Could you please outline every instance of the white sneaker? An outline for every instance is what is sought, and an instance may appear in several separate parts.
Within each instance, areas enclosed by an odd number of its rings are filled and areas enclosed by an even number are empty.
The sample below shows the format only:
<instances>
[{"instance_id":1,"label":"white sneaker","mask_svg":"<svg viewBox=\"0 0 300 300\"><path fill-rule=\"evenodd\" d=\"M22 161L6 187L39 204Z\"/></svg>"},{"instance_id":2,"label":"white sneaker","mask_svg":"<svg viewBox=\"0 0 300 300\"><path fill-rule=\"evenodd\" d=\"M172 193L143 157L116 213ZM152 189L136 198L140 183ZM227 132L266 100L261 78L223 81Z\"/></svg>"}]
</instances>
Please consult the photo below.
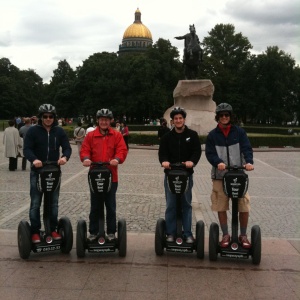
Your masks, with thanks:
<instances>
[{"instance_id":1,"label":"white sneaker","mask_svg":"<svg viewBox=\"0 0 300 300\"><path fill-rule=\"evenodd\" d=\"M97 237L97 235L95 234L90 234L87 239L91 242L95 240Z\"/></svg>"},{"instance_id":2,"label":"white sneaker","mask_svg":"<svg viewBox=\"0 0 300 300\"><path fill-rule=\"evenodd\" d=\"M168 235L166 239L167 242L174 242L174 236L170 235Z\"/></svg>"},{"instance_id":3,"label":"white sneaker","mask_svg":"<svg viewBox=\"0 0 300 300\"><path fill-rule=\"evenodd\" d=\"M115 235L113 234L108 234L107 237L109 241L111 241L115 239Z\"/></svg>"},{"instance_id":4,"label":"white sneaker","mask_svg":"<svg viewBox=\"0 0 300 300\"><path fill-rule=\"evenodd\" d=\"M186 238L186 243L190 244L194 243L194 239L193 236L190 236Z\"/></svg>"}]
</instances>

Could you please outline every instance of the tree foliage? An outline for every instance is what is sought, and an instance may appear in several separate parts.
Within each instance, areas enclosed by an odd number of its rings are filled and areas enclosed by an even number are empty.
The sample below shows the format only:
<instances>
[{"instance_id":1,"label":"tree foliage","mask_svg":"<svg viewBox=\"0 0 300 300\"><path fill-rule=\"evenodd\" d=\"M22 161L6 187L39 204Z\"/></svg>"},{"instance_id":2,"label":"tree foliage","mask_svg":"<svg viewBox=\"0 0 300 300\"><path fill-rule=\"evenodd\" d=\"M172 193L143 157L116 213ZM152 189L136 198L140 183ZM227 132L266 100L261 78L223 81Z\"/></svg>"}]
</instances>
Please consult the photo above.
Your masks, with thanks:
<instances>
[{"instance_id":1,"label":"tree foliage","mask_svg":"<svg viewBox=\"0 0 300 300\"><path fill-rule=\"evenodd\" d=\"M56 107L60 117L75 117L80 115L93 116L98 109L106 107L111 109L117 119L125 115L129 121L142 123L144 119L161 117L167 108L173 105L173 92L178 82L182 77L182 63L179 58L179 50L168 41L161 38L142 54L119 55L115 53L101 52L92 54L79 66L74 71L66 60L59 61L50 82L44 84L39 75L33 69L21 70L12 64L8 58L0 58L0 118L8 118L19 115L30 116L35 114L39 105L43 103L53 103ZM210 79L215 87L213 99L218 103L227 102L231 104L239 120L245 123L281 124L300 118L300 70L291 56L275 46L267 47L266 51L258 55L250 54L252 46L247 38L241 33L236 33L234 25L230 24L217 24L202 41L204 63L201 66L201 78Z\"/></svg>"}]
</instances>

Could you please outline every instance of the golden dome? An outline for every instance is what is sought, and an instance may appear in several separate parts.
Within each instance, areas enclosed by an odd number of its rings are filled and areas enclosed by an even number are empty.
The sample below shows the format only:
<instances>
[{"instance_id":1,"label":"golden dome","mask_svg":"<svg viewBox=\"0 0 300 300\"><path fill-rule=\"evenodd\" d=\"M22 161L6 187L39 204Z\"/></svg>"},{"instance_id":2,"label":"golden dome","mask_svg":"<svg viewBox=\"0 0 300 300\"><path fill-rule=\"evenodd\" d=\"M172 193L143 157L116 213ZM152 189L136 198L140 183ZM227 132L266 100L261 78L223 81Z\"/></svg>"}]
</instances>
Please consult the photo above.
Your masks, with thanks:
<instances>
[{"instance_id":1,"label":"golden dome","mask_svg":"<svg viewBox=\"0 0 300 300\"><path fill-rule=\"evenodd\" d=\"M123 39L126 38L138 37L143 38L147 38L152 40L152 35L150 31L146 26L141 23L134 23L128 27L125 31L123 37Z\"/></svg>"},{"instance_id":2,"label":"golden dome","mask_svg":"<svg viewBox=\"0 0 300 300\"><path fill-rule=\"evenodd\" d=\"M134 23L127 28L124 33L123 38L123 39L132 38L145 38L153 40L152 39L152 35L150 31L146 26L142 24L141 19L141 13L138 7L137 10L135 12L135 19Z\"/></svg>"}]
</instances>

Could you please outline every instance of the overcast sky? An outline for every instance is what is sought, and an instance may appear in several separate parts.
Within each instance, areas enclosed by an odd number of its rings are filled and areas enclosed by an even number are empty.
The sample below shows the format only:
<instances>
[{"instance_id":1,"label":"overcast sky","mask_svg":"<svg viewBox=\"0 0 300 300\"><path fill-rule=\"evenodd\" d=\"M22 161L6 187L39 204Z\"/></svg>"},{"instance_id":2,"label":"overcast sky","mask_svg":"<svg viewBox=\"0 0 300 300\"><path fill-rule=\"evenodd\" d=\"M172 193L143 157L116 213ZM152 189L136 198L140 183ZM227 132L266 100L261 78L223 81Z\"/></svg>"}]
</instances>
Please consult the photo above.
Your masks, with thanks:
<instances>
[{"instance_id":1,"label":"overcast sky","mask_svg":"<svg viewBox=\"0 0 300 300\"><path fill-rule=\"evenodd\" d=\"M195 0L184 1L174 0L119 0L115 1L93 0L0 0L0 58L4 57L9 58L12 64L23 70L32 69L48 83L59 61L65 58L74 70L86 59L94 53L106 51L111 52L117 52L125 30L133 23L135 10L139 8L142 14L141 21L151 31L154 44L160 38L166 39L182 53L183 41L174 39L174 36L182 35L189 32L189 24L195 24L196 31L201 41L216 24L234 24L236 33L241 33L248 38L253 47L252 53L259 54L265 51L268 46L275 46L289 54L300 64L300 0L253 0L249 1L241 0L209 0L205 1Z\"/></svg>"}]
</instances>

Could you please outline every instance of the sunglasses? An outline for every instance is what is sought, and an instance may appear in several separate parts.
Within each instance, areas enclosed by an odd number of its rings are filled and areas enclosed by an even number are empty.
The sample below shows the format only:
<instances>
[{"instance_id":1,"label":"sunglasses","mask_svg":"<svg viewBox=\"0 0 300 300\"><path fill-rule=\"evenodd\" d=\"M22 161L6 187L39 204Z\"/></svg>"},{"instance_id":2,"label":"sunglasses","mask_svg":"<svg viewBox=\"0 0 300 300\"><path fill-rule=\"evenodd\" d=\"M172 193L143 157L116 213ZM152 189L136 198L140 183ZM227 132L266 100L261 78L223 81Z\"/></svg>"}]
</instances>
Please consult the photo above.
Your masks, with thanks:
<instances>
[{"instance_id":1,"label":"sunglasses","mask_svg":"<svg viewBox=\"0 0 300 300\"><path fill-rule=\"evenodd\" d=\"M52 119L55 117L52 115L43 115L42 118L45 119Z\"/></svg>"},{"instance_id":2,"label":"sunglasses","mask_svg":"<svg viewBox=\"0 0 300 300\"><path fill-rule=\"evenodd\" d=\"M218 115L221 119L221 117L224 117L228 118L230 115L231 114L225 113L221 113Z\"/></svg>"}]
</instances>

